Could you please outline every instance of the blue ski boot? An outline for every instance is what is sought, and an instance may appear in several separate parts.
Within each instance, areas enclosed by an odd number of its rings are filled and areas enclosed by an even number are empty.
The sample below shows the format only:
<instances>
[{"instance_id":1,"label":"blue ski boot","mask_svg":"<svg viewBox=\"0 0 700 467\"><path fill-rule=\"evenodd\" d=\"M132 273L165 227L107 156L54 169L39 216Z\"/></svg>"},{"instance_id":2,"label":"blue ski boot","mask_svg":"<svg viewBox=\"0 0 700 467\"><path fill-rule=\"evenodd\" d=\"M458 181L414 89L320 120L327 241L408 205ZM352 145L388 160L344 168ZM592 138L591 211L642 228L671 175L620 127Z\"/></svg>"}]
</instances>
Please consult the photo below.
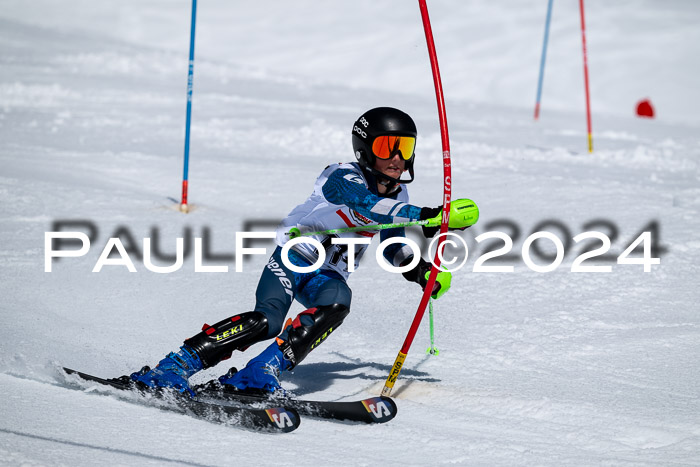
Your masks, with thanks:
<instances>
[{"instance_id":1,"label":"blue ski boot","mask_svg":"<svg viewBox=\"0 0 700 467\"><path fill-rule=\"evenodd\" d=\"M279 379L280 372L292 368L291 362L285 359L283 354L276 340L260 354L249 361L245 368L237 372L231 371L227 374L219 377L219 382L225 386L227 385L241 391L252 392L260 392L269 394L273 394L280 391L284 394L284 390L280 384Z\"/></svg>"},{"instance_id":2,"label":"blue ski boot","mask_svg":"<svg viewBox=\"0 0 700 467\"><path fill-rule=\"evenodd\" d=\"M185 393L194 398L195 392L189 387L188 378L203 368L202 362L198 355L188 345L183 345L178 353L172 352L162 359L154 369L147 367L142 368L142 370L131 374L130 377L133 381L142 383L151 388L172 388L184 394Z\"/></svg>"}]
</instances>

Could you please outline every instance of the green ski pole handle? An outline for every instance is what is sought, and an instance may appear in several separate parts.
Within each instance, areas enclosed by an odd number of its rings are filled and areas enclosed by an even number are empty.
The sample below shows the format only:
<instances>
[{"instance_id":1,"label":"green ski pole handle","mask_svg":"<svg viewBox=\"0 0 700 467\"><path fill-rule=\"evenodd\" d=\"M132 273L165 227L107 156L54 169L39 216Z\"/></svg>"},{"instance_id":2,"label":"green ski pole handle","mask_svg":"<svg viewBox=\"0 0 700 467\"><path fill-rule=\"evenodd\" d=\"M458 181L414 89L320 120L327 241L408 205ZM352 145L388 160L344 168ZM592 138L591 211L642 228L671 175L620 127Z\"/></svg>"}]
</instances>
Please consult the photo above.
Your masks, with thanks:
<instances>
[{"instance_id":1,"label":"green ski pole handle","mask_svg":"<svg viewBox=\"0 0 700 467\"><path fill-rule=\"evenodd\" d=\"M474 201L470 199L457 199L452 201L450 205L449 222L448 227L451 229L460 229L462 230L476 223L479 218L479 211L478 207ZM442 210L438 214L438 215L428 220L427 227L436 227L442 225Z\"/></svg>"}]
</instances>

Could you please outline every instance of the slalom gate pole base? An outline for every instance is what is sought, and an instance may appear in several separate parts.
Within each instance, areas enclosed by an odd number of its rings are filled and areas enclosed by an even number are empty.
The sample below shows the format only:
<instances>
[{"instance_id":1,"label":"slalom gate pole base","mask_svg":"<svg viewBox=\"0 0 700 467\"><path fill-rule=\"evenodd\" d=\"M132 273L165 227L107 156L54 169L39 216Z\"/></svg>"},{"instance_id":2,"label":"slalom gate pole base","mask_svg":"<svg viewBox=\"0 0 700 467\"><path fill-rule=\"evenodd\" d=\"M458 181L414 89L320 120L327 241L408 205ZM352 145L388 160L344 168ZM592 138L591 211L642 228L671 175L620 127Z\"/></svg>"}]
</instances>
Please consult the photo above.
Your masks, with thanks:
<instances>
[{"instance_id":1,"label":"slalom gate pole base","mask_svg":"<svg viewBox=\"0 0 700 467\"><path fill-rule=\"evenodd\" d=\"M188 200L188 180L184 179L182 183L182 192L180 208L179 207L180 212L184 213L188 213L189 211Z\"/></svg>"}]
</instances>

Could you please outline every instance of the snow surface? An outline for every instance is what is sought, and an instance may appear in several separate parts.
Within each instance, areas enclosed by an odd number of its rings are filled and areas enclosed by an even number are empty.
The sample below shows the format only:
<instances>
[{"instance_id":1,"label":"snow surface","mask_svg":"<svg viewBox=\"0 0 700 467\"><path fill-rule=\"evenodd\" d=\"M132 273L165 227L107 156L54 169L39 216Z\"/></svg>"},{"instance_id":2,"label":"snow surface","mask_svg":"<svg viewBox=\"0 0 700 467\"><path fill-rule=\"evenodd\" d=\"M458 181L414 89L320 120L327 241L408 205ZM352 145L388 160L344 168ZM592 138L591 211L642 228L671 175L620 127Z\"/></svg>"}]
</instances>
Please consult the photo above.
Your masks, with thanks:
<instances>
[{"instance_id":1,"label":"snow surface","mask_svg":"<svg viewBox=\"0 0 700 467\"><path fill-rule=\"evenodd\" d=\"M234 429L70 388L57 372L59 364L110 377L154 363L208 323L251 309L264 255L247 260L238 274L232 258L206 264L229 266L229 273L195 273L192 254L176 274L153 274L134 254L135 274L118 265L91 272L109 237L115 234L140 251L143 237L158 237L160 250L172 255L176 237L210 237L211 254L233 256L236 234L254 221L276 222L309 194L315 177L330 162L351 160L350 128L362 111L378 105L398 106L414 116L419 128L417 179L410 189L414 205L440 205L442 185L441 146L432 84L418 7L412 2L199 2L190 173L192 213L177 213L181 176L190 4L185 1L4 1L0 14L0 289L2 296L0 355L0 463L9 465L507 465L700 465L700 332L698 279L700 255L700 126L697 75L700 70L700 4L691 0L586 2L595 153L587 153L578 1L555 2L540 123L532 119L546 2L516 1L429 2L447 100L455 196L476 199L481 209L480 224L464 233L471 249L466 268L454 274L451 292L435 303L437 356L427 356L428 329L422 325L394 391L400 414L389 425L359 426L304 419L297 432L273 437ZM369 254L350 282L354 292L352 313L338 331L282 382L301 396L329 400L355 399L379 393L421 298L418 287L381 270ZM582 246L573 244L562 265L549 274L530 271L519 255L524 239L533 230L550 230L564 240L590 229L612 234L618 233L610 251L613 261L589 260L585 265L612 265L612 273L574 273L569 270ZM58 221L87 221L99 230L86 257L54 260L52 273L44 273L44 235ZM487 230L501 230L514 236L513 273L474 273L472 267L484 248L473 239ZM661 263L646 274L639 265L617 265L613 260L653 221L657 221ZM651 97L659 118L643 121L632 116L636 100ZM240 367L265 344L260 344L226 362ZM224 364L192 378L199 383L228 369ZM547 219L558 221L568 232L537 225ZM257 222L252 230L270 230L272 226Z\"/></svg>"}]
</instances>

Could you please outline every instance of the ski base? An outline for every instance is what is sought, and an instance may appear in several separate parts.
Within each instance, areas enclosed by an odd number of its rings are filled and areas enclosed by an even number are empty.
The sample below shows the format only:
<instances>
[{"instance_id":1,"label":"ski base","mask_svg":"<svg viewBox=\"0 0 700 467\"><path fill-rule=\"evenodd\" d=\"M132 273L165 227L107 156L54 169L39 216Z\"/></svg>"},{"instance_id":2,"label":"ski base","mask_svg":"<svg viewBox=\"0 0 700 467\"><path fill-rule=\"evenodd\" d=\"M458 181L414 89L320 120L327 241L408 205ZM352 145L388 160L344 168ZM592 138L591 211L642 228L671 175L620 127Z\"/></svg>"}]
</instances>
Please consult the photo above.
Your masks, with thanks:
<instances>
[{"instance_id":1,"label":"ski base","mask_svg":"<svg viewBox=\"0 0 700 467\"><path fill-rule=\"evenodd\" d=\"M219 404L190 398L175 391L154 390L146 387L138 386L127 377L123 376L119 378L107 379L63 367L63 371L69 375L74 375L85 381L96 383L143 396L139 401L145 402L160 409L178 412L196 418L216 423L257 431L276 433L283 433L290 432L299 427L301 419L298 411L291 406L275 404L265 408L257 408ZM134 402L133 398L127 401Z\"/></svg>"}]
</instances>

